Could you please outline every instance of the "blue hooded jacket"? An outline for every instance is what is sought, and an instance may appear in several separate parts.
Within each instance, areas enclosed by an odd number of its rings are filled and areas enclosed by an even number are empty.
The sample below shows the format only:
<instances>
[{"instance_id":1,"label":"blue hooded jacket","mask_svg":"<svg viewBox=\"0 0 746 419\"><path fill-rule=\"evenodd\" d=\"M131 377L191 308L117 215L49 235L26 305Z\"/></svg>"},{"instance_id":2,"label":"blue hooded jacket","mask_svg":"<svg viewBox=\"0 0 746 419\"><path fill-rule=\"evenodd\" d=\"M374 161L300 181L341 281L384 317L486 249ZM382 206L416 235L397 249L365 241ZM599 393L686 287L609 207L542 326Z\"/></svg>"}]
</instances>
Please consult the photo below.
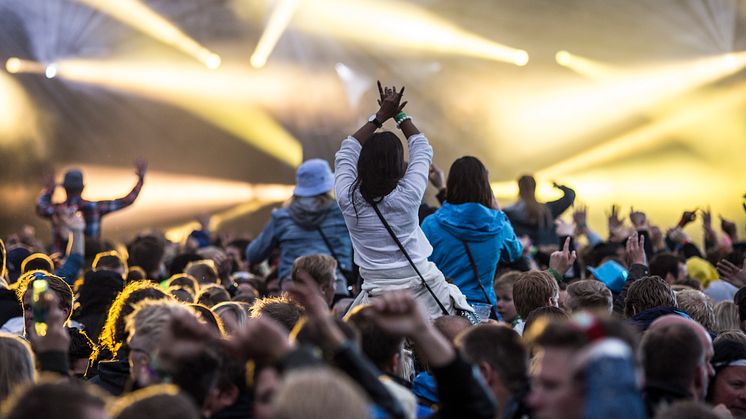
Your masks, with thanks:
<instances>
[{"instance_id":1,"label":"blue hooded jacket","mask_svg":"<svg viewBox=\"0 0 746 419\"><path fill-rule=\"evenodd\" d=\"M509 262L518 259L522 252L522 246L505 214L499 210L491 209L477 203L451 204L446 201L440 209L423 221L422 229L433 247L433 252L429 259L436 265L447 278L451 278L470 302L496 304L493 283L495 272L499 261ZM475 281L474 273L462 241L467 241L474 258L481 281L490 300L486 302L484 295Z\"/></svg>"}]
</instances>

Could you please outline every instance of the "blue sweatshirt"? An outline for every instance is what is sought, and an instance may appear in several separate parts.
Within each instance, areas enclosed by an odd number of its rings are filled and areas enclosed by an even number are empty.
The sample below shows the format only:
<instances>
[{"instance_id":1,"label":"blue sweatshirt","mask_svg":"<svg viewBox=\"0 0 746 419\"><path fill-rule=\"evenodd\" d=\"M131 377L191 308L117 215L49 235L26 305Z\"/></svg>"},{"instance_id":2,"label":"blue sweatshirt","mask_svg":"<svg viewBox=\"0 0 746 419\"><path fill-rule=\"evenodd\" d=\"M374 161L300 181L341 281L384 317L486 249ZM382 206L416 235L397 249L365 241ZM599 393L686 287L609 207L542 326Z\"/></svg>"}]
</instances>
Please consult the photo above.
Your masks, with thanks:
<instances>
[{"instance_id":1,"label":"blue sweatshirt","mask_svg":"<svg viewBox=\"0 0 746 419\"><path fill-rule=\"evenodd\" d=\"M455 205L446 202L435 213L424 220L422 228L434 249L430 258L447 278L451 278L454 284L458 286L469 302L496 304L494 291L492 286L498 261L513 261L521 256L522 246L505 214L501 211L488 208L478 203L467 203ZM475 279L474 273L462 241L467 241L474 258L481 281L489 298L487 302Z\"/></svg>"}]
</instances>

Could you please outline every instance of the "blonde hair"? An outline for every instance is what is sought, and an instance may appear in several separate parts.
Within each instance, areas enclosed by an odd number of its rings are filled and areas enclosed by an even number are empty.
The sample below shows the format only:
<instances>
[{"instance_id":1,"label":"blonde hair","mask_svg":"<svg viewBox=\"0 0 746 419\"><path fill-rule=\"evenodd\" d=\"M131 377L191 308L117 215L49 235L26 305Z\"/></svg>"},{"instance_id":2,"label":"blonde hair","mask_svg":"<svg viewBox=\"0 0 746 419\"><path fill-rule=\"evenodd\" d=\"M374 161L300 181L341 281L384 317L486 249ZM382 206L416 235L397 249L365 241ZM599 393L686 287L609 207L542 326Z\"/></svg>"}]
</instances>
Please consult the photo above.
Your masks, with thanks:
<instances>
[{"instance_id":1,"label":"blonde hair","mask_svg":"<svg viewBox=\"0 0 746 419\"><path fill-rule=\"evenodd\" d=\"M680 291L676 294L676 300L680 309L689 315L693 319L701 324L708 331L714 330L715 326L715 314L712 299L700 291L691 289Z\"/></svg>"},{"instance_id":2,"label":"blonde hair","mask_svg":"<svg viewBox=\"0 0 746 419\"><path fill-rule=\"evenodd\" d=\"M727 301L722 301L715 305L714 312L715 319L714 326L715 332L719 334L726 331L735 330L740 330L741 325L738 306L732 301L726 300Z\"/></svg>"},{"instance_id":3,"label":"blonde hair","mask_svg":"<svg viewBox=\"0 0 746 419\"><path fill-rule=\"evenodd\" d=\"M108 407L109 416L117 419L142 417L148 414L153 414L158 417L178 417L182 419L199 419L199 412L193 401L182 393L176 385L170 384L157 384L140 389L114 400Z\"/></svg>"},{"instance_id":4,"label":"blonde hair","mask_svg":"<svg viewBox=\"0 0 746 419\"><path fill-rule=\"evenodd\" d=\"M366 398L357 384L345 376L328 368L310 368L294 372L290 372L284 380L272 404L276 419L291 419L301 417L308 419L328 419L332 413L335 417L354 419L365 419L369 417Z\"/></svg>"},{"instance_id":5,"label":"blonde hair","mask_svg":"<svg viewBox=\"0 0 746 419\"><path fill-rule=\"evenodd\" d=\"M35 361L32 349L28 343L16 335L0 332L0 402L4 402L10 394L17 387L27 383L33 383L36 377L35 368Z\"/></svg>"},{"instance_id":6,"label":"blonde hair","mask_svg":"<svg viewBox=\"0 0 746 419\"><path fill-rule=\"evenodd\" d=\"M133 312L126 317L125 321L127 334L130 341L136 333L138 338L146 342L147 348L143 348L148 352L153 352L156 348L162 334L165 329L170 323L172 319L178 316L192 316L196 319L197 315L191 307L175 301L169 300L151 300L147 299L135 304Z\"/></svg>"}]
</instances>

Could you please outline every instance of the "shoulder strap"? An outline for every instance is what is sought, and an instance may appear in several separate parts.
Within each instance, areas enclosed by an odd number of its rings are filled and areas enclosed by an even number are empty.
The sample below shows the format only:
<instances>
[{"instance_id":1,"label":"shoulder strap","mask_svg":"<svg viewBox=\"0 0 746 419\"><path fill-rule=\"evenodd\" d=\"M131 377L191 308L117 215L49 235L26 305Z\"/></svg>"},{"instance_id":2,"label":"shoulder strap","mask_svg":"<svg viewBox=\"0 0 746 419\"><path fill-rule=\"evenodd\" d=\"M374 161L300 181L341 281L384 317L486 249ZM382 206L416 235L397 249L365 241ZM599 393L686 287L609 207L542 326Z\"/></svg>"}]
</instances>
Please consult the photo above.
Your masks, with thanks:
<instances>
[{"instance_id":1,"label":"shoulder strap","mask_svg":"<svg viewBox=\"0 0 746 419\"><path fill-rule=\"evenodd\" d=\"M464 247L472 269L476 282L483 294L487 303L491 304L491 301L485 288L481 281L477 266L467 241L461 240ZM493 305L492 310L494 313L496 319L501 319Z\"/></svg>"},{"instance_id":2,"label":"shoulder strap","mask_svg":"<svg viewBox=\"0 0 746 419\"><path fill-rule=\"evenodd\" d=\"M317 226L316 228L323 240L326 246L330 252L332 257L336 260L339 266L340 261L332 245L320 226Z\"/></svg>"},{"instance_id":3,"label":"shoulder strap","mask_svg":"<svg viewBox=\"0 0 746 419\"><path fill-rule=\"evenodd\" d=\"M449 315L449 313L445 307L426 282L422 274L421 274L406 250L378 208L376 203L372 203L371 205L387 231L404 255L421 280L422 285L424 286L436 302L440 309L443 315Z\"/></svg>"}]
</instances>

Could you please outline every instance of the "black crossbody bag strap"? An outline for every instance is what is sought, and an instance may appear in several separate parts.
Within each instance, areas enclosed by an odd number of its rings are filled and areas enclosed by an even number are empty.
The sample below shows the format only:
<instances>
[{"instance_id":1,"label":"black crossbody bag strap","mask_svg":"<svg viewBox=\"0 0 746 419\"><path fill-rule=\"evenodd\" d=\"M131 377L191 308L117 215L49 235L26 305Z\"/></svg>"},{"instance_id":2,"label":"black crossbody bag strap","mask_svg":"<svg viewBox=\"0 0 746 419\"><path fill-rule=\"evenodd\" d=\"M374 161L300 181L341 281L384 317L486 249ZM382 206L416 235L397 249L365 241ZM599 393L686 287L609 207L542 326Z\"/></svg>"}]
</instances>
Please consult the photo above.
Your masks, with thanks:
<instances>
[{"instance_id":1,"label":"black crossbody bag strap","mask_svg":"<svg viewBox=\"0 0 746 419\"><path fill-rule=\"evenodd\" d=\"M449 313L445 307L437 297L425 280L423 276L419 271L406 250L384 217L375 203L371 205L384 226L406 258L421 280L422 285L424 286L436 302L440 309L443 315L449 315Z\"/></svg>"},{"instance_id":2,"label":"black crossbody bag strap","mask_svg":"<svg viewBox=\"0 0 746 419\"><path fill-rule=\"evenodd\" d=\"M486 302L491 305L491 301L486 290L484 286L481 282L480 277L477 266L473 257L470 247L467 242L462 240L462 243L464 247L471 266L476 281L485 298ZM497 314L495 306L491 307L491 309L496 319L500 318Z\"/></svg>"},{"instance_id":3,"label":"black crossbody bag strap","mask_svg":"<svg viewBox=\"0 0 746 419\"><path fill-rule=\"evenodd\" d=\"M320 226L317 226L317 230L323 240L331 255L337 263L338 267L340 271L347 281L350 286L350 282L354 279L354 273L351 271L347 271L342 268L342 264L329 240L322 230Z\"/></svg>"}]
</instances>

